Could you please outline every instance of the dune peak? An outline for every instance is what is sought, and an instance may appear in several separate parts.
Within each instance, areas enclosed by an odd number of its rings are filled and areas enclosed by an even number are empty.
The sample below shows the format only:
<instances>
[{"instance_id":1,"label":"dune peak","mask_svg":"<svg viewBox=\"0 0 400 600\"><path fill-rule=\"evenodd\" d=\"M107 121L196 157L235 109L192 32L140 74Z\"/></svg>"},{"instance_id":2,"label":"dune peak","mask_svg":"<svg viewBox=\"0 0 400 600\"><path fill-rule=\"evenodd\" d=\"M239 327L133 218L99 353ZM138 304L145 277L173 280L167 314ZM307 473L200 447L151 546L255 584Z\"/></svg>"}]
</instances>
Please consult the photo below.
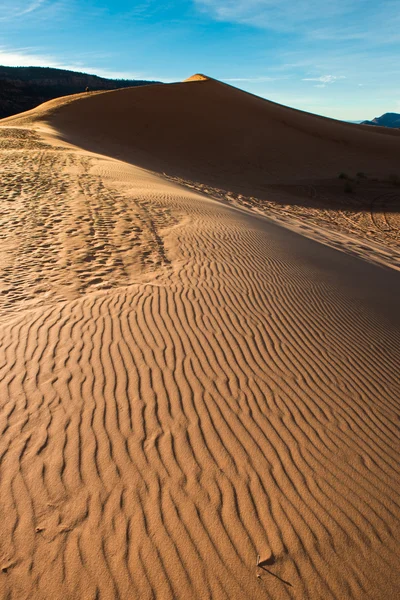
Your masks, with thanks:
<instances>
[{"instance_id":1,"label":"dune peak","mask_svg":"<svg viewBox=\"0 0 400 600\"><path fill-rule=\"evenodd\" d=\"M207 81L211 80L211 78L203 74L197 73L199 74L195 74L183 81L186 81L184 82L197 81Z\"/></svg>"}]
</instances>

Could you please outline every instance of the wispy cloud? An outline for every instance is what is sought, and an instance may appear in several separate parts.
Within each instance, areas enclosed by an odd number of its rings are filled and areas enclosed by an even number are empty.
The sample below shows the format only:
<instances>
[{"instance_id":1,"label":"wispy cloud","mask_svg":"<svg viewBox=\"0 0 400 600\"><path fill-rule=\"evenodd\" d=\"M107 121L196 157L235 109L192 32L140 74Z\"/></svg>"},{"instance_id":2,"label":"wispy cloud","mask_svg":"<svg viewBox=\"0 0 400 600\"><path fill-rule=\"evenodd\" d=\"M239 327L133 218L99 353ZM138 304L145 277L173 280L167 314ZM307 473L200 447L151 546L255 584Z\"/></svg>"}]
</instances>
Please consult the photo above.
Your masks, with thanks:
<instances>
[{"instance_id":1,"label":"wispy cloud","mask_svg":"<svg viewBox=\"0 0 400 600\"><path fill-rule=\"evenodd\" d=\"M347 79L346 78L345 76L325 75L324 76L316 77L304 78L301 80L306 81L320 82L323 84L330 84L334 83L339 80L343 79ZM319 86L317 87L321 87L323 86Z\"/></svg>"},{"instance_id":2,"label":"wispy cloud","mask_svg":"<svg viewBox=\"0 0 400 600\"><path fill-rule=\"evenodd\" d=\"M382 0L378 3L373 0L339 0L324 2L320 0L192 0L197 9L218 21L234 23L281 32L292 33L315 40L336 42L341 41L368 41L374 43L390 44L400 41L400 17L398 9L398 0Z\"/></svg>"},{"instance_id":3,"label":"wispy cloud","mask_svg":"<svg viewBox=\"0 0 400 600\"><path fill-rule=\"evenodd\" d=\"M28 5L27 7L17 14L17 16L22 16L30 13L38 9L44 5L46 1L47 0L37 0Z\"/></svg>"},{"instance_id":4,"label":"wispy cloud","mask_svg":"<svg viewBox=\"0 0 400 600\"><path fill-rule=\"evenodd\" d=\"M10 0L4 0L0 5L0 20L5 21L27 15L36 11L42 8L49 3L49 0L33 0L27 3L26 1L16 0L11 2Z\"/></svg>"},{"instance_id":5,"label":"wispy cloud","mask_svg":"<svg viewBox=\"0 0 400 600\"><path fill-rule=\"evenodd\" d=\"M0 64L6 66L56 66L54 59L48 56L33 54L29 48L15 50L11 50L0 48Z\"/></svg>"},{"instance_id":6,"label":"wispy cloud","mask_svg":"<svg viewBox=\"0 0 400 600\"><path fill-rule=\"evenodd\" d=\"M108 78L143 79L151 79L142 73L124 72L92 66L81 62L67 61L63 62L50 55L36 53L32 48L22 48L15 50L6 49L0 47L0 64L6 66L31 66L50 67L89 73Z\"/></svg>"},{"instance_id":7,"label":"wispy cloud","mask_svg":"<svg viewBox=\"0 0 400 600\"><path fill-rule=\"evenodd\" d=\"M286 73L295 76L297 72L298 77L319 77L320 73L340 72L348 79L356 79L362 76L367 76L370 82L378 81L383 74L387 77L391 77L393 81L397 81L400 74L399 55L396 49L390 53L386 51L380 52L371 52L367 49L354 50L349 57L349 48L337 44L334 49L324 52L318 53L306 46L300 47L293 50L280 53L281 64L269 66L269 71L273 73Z\"/></svg>"},{"instance_id":8,"label":"wispy cloud","mask_svg":"<svg viewBox=\"0 0 400 600\"><path fill-rule=\"evenodd\" d=\"M193 0L198 8L205 11L218 20L234 22L279 30L290 30L298 24L322 21L350 13L354 10L355 0L338 0L321 4L320 0L271 0ZM357 0L359 5L369 0Z\"/></svg>"}]
</instances>

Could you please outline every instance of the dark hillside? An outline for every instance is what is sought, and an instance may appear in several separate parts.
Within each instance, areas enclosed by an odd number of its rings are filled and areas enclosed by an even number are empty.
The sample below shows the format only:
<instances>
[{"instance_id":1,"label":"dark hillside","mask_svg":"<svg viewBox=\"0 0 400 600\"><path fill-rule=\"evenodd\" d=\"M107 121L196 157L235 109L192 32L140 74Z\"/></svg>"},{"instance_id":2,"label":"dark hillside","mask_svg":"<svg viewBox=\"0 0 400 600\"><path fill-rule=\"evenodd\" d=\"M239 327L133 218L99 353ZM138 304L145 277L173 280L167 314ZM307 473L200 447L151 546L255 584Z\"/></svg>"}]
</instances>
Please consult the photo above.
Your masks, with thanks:
<instances>
[{"instance_id":1,"label":"dark hillside","mask_svg":"<svg viewBox=\"0 0 400 600\"><path fill-rule=\"evenodd\" d=\"M0 66L0 118L4 118L33 108L46 101L62 96L83 92L88 86L91 91L116 89L150 84L155 82L140 80L107 79L93 75L53 68L35 67L10 67Z\"/></svg>"},{"instance_id":2,"label":"dark hillside","mask_svg":"<svg viewBox=\"0 0 400 600\"><path fill-rule=\"evenodd\" d=\"M396 113L386 113L379 117L375 117L372 121L363 121L362 124L367 125L380 126L394 128L400 128L400 114Z\"/></svg>"}]
</instances>

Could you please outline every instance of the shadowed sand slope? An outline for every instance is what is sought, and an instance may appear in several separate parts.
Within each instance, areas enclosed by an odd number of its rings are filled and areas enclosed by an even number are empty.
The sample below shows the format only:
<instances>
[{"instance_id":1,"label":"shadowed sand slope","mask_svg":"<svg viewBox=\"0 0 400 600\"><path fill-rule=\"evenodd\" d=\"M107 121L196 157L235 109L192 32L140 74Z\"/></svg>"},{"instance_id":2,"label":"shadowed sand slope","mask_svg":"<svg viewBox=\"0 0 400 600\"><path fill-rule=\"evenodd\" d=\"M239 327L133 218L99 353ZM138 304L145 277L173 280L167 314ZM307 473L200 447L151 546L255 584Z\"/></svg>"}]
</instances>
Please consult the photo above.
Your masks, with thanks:
<instances>
[{"instance_id":1,"label":"shadowed sand slope","mask_svg":"<svg viewBox=\"0 0 400 600\"><path fill-rule=\"evenodd\" d=\"M270 183L337 177L341 171L355 172L360 171L387 175L398 170L400 150L400 133L385 129L383 131L344 123L298 111L267 101L202 75L198 75L182 83L128 89L79 97L73 102L68 98L42 105L37 111L31 111L31 119L53 125L65 140L132 162L144 167L191 179L238 187L254 191ZM3 122L18 123L20 116Z\"/></svg>"},{"instance_id":2,"label":"shadowed sand slope","mask_svg":"<svg viewBox=\"0 0 400 600\"><path fill-rule=\"evenodd\" d=\"M118 136L126 151L136 121L132 117L124 131L116 126L140 89L91 96L34 113L0 127L1 159L0 314L0 597L12 600L134 600L306 600L381 600L400 596L400 490L399 481L400 357L399 274L336 251L237 208L217 202L138 167L41 137L31 127L60 119L59 137L74 139L79 129L83 147L111 138L110 155ZM166 86L174 97L209 94L237 94L211 80ZM168 117L158 132L160 153L171 149ZM382 145L397 143L397 137L374 134ZM137 135L142 144L155 144L156 134L152 128L148 140ZM238 93L259 108L271 105ZM174 160L186 160L176 140ZM105 107L122 98L119 113ZM310 136L292 127L295 136ZM337 144L325 137L320 144ZM243 152L236 147L230 159Z\"/></svg>"}]
</instances>

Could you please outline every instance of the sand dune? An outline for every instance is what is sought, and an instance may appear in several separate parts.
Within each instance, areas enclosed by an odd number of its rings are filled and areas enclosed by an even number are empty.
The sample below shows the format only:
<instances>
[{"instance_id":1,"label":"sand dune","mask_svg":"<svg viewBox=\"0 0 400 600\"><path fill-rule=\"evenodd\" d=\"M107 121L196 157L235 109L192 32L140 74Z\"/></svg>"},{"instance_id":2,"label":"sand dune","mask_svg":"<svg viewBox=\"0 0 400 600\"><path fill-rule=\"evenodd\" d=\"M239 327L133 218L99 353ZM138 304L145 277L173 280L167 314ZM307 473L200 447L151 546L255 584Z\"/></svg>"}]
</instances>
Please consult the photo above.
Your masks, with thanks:
<instances>
[{"instance_id":1,"label":"sand dune","mask_svg":"<svg viewBox=\"0 0 400 600\"><path fill-rule=\"evenodd\" d=\"M219 154L226 143L226 188L240 179L235 169L247 152L254 161L260 149L249 141L229 148L229 140L220 139L223 123L208 131L198 122L188 129L194 100L201 107L209 89L216 104L233 93L232 103L243 103L243 94L208 79L166 86L105 93L55 101L17 119L2 121L0 129L1 190L0 411L0 596L11 599L278 599L395 599L400 593L399 378L400 318L398 310L400 283L397 271L381 268L288 230L251 211L219 201L129 163L170 164L171 173L208 173L218 183L224 177ZM347 161L376 160L376 169L389 169L399 138L296 113L293 118L323 125L317 151L310 143L297 165L288 161L288 178L337 169L336 136L354 136L342 148ZM271 126L271 141L291 131L271 179L284 176L284 163L299 141L314 136L292 125ZM244 94L251 106L242 118L259 121L261 111L292 112ZM147 105L150 115L147 135L142 111ZM253 162L249 168L257 188L257 170ZM128 162L114 159L119 152Z\"/></svg>"},{"instance_id":2,"label":"sand dune","mask_svg":"<svg viewBox=\"0 0 400 600\"><path fill-rule=\"evenodd\" d=\"M9 118L4 123L40 128L50 127L59 139L164 174L178 183L216 198L286 221L287 226L293 217L298 225L314 238L342 249L353 248L352 252L374 262L400 269L400 206L399 181L400 132L394 130L350 124L302 112L264 100L202 75L195 75L186 82L168 85L127 89L116 92L85 94L49 102L23 116ZM338 237L332 242L320 230L335 231L346 236L345 244Z\"/></svg>"},{"instance_id":3,"label":"sand dune","mask_svg":"<svg viewBox=\"0 0 400 600\"><path fill-rule=\"evenodd\" d=\"M217 81L195 75L194 80L170 85L155 85L80 96L71 101L71 97L48 103L30 112L30 121L50 123L67 141L78 142L83 147L130 161L142 167L208 183L234 186L243 190L263 189L266 184L283 182L288 183L311 179L336 178L341 171L369 173L383 175L398 171L400 132L393 130L353 125L294 110L259 98ZM3 121L11 124L21 122L21 118L17 116Z\"/></svg>"}]
</instances>

